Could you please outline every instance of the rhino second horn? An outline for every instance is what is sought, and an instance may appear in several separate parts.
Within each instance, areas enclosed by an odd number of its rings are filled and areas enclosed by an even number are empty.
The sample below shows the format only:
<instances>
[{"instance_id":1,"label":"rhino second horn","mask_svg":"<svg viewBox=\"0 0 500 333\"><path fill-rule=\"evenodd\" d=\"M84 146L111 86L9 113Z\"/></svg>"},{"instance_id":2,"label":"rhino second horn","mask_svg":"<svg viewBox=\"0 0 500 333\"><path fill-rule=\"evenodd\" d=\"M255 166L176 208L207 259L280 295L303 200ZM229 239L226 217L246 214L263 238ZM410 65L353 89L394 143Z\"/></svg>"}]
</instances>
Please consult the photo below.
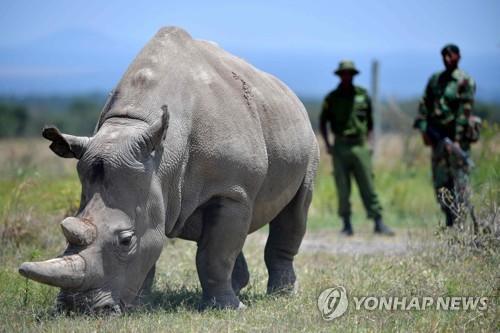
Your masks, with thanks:
<instances>
[{"instance_id":1,"label":"rhino second horn","mask_svg":"<svg viewBox=\"0 0 500 333\"><path fill-rule=\"evenodd\" d=\"M88 222L87 223L77 218L73 217L68 217L61 222L61 227L64 234L66 238L70 244L79 245L83 246L91 244L95 240L96 234L96 229L94 225Z\"/></svg>"},{"instance_id":2,"label":"rhino second horn","mask_svg":"<svg viewBox=\"0 0 500 333\"><path fill-rule=\"evenodd\" d=\"M26 262L21 265L18 272L25 277L46 284L66 289L76 289L82 286L84 280L86 267L84 259L79 255L71 255L40 262Z\"/></svg>"}]
</instances>

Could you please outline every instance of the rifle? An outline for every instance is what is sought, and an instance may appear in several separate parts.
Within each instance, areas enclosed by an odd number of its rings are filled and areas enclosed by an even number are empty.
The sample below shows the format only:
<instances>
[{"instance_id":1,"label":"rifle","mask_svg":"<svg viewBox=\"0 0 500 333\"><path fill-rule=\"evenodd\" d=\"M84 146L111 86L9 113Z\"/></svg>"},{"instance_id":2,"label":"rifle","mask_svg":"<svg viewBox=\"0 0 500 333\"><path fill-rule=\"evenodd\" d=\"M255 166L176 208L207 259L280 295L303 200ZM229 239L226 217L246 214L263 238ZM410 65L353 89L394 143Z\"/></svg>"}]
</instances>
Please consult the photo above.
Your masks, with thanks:
<instances>
[{"instance_id":1,"label":"rifle","mask_svg":"<svg viewBox=\"0 0 500 333\"><path fill-rule=\"evenodd\" d=\"M460 158L461 162L465 165L470 169L474 167L474 163L467 153L458 146L454 144L452 140L448 137L442 134L431 126L428 125L425 133L429 138L433 145L435 146L442 143L447 150L453 152L451 153Z\"/></svg>"}]
</instances>

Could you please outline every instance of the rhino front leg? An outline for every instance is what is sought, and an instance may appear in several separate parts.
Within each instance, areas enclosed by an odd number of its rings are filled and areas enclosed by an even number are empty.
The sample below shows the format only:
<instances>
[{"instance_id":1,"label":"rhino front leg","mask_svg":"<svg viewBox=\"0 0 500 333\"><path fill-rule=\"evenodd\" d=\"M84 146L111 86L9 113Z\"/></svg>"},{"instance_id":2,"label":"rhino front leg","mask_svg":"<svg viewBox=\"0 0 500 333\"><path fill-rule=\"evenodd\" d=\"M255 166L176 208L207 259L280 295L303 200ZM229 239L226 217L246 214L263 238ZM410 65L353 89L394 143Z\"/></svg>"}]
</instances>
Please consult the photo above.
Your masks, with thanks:
<instances>
[{"instance_id":1,"label":"rhino front leg","mask_svg":"<svg viewBox=\"0 0 500 333\"><path fill-rule=\"evenodd\" d=\"M236 295L238 295L241 289L248 285L249 279L249 273L248 268L243 252L240 252L236 259L233 270L232 275L232 287Z\"/></svg>"},{"instance_id":2,"label":"rhino front leg","mask_svg":"<svg viewBox=\"0 0 500 333\"><path fill-rule=\"evenodd\" d=\"M138 305L142 305L147 298L151 295L152 289L154 283L154 279L156 270L156 264L152 266L152 267L149 271L143 283L143 284L136 297L133 304L137 306Z\"/></svg>"},{"instance_id":3,"label":"rhino front leg","mask_svg":"<svg viewBox=\"0 0 500 333\"><path fill-rule=\"evenodd\" d=\"M233 289L232 282L232 275L236 259L241 252L248 230L250 219L250 209L245 205L231 199L217 199L207 206L204 213L202 234L198 244L196 259L196 265L203 292L201 308L211 307L220 308L238 308L243 307Z\"/></svg>"}]
</instances>

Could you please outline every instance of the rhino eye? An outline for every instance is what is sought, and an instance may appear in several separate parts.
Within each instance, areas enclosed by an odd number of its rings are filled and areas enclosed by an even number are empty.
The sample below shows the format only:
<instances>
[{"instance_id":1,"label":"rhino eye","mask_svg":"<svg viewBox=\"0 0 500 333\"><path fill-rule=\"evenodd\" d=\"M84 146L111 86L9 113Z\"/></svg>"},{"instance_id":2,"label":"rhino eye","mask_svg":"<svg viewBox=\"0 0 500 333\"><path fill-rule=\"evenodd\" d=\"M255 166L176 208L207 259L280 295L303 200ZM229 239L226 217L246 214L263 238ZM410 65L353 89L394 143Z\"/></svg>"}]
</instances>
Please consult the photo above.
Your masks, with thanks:
<instances>
[{"instance_id":1,"label":"rhino eye","mask_svg":"<svg viewBox=\"0 0 500 333\"><path fill-rule=\"evenodd\" d=\"M124 231L119 234L119 244L123 246L129 246L132 242L132 241L134 234L132 231Z\"/></svg>"},{"instance_id":2,"label":"rhino eye","mask_svg":"<svg viewBox=\"0 0 500 333\"><path fill-rule=\"evenodd\" d=\"M129 236L120 240L120 245L127 246L129 246L131 242L132 238L132 236Z\"/></svg>"}]
</instances>

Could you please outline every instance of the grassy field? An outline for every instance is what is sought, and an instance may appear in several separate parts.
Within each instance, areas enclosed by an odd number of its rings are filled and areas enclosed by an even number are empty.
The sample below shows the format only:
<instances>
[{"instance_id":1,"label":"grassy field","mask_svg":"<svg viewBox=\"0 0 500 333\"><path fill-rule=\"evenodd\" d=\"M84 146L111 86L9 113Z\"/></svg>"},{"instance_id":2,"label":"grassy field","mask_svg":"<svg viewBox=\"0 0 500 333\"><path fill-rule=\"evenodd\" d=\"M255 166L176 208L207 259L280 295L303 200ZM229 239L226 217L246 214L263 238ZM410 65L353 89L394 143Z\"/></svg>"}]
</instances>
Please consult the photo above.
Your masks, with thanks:
<instances>
[{"instance_id":1,"label":"grassy field","mask_svg":"<svg viewBox=\"0 0 500 333\"><path fill-rule=\"evenodd\" d=\"M58 225L62 218L73 213L78 205L80 187L74 168L76 163L52 155L46 143L39 140L0 141L0 331L115 332L156 331L189 332L253 332L408 331L500 331L498 300L500 285L500 245L498 235L500 228L500 139L498 126L485 129L482 143L473 148L477 166L473 174L474 201L479 218L492 232L475 236L467 230L441 230L442 217L435 201L430 180L429 156L417 137L398 135L382 137L375 161L376 183L384 208L384 216L388 224L397 231L397 237L390 238L373 236L371 222L366 220L357 191L353 193L355 237L347 238L339 236L340 222L336 215L336 195L332 180L330 159L323 154L310 216L307 235L296 261L296 267L300 283L299 293L292 297L270 297L265 294L267 275L263 259L263 251L266 235L264 230L249 236L245 246L251 277L250 285L242 291L241 299L249 306L245 311L196 311L201 294L194 261L196 245L182 240L169 240L159 261L153 294L146 305L121 317L60 316L51 314L57 289L22 278L16 271L22 261L47 259L60 254L66 243ZM321 291L335 285L345 286L350 296L486 296L489 303L486 311L420 311L356 310L352 304L345 315L330 322L323 321L315 303Z\"/></svg>"}]
</instances>

